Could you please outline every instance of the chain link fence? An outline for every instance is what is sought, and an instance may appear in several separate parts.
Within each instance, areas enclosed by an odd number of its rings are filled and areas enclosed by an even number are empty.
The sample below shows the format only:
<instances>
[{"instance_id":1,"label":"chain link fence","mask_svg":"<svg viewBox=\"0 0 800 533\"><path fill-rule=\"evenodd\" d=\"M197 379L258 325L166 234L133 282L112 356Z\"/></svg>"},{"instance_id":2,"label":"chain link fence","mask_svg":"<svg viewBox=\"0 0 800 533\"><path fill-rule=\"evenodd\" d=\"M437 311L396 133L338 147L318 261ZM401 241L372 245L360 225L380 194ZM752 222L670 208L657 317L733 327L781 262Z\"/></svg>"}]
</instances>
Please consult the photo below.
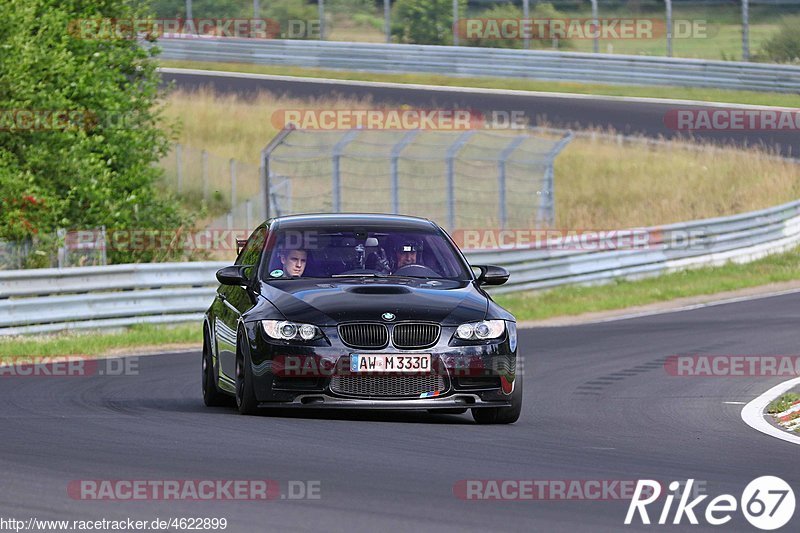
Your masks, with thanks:
<instances>
[{"instance_id":1,"label":"chain link fence","mask_svg":"<svg viewBox=\"0 0 800 533\"><path fill-rule=\"evenodd\" d=\"M271 191L269 211L272 215L312 212L363 212L396 213L431 218L451 229L471 227L548 227L555 224L553 162L572 137L571 133L558 135L541 131L436 131L414 130L407 131L365 130L326 131L290 129L283 131L262 155Z\"/></svg>"}]
</instances>

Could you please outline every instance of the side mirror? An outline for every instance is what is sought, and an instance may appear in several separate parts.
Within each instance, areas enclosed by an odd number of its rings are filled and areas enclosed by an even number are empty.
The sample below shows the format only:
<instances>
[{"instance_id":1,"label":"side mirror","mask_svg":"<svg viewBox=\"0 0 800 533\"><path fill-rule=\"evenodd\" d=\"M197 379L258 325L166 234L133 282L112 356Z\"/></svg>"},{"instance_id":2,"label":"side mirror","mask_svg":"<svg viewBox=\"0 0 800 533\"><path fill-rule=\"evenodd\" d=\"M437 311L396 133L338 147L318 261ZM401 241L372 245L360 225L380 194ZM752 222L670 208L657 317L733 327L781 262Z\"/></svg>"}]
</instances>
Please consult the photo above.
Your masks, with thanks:
<instances>
[{"instance_id":1,"label":"side mirror","mask_svg":"<svg viewBox=\"0 0 800 533\"><path fill-rule=\"evenodd\" d=\"M480 285L501 285L507 282L510 275L508 271L503 267L492 265L474 265L474 267L480 269L481 272L477 279Z\"/></svg>"},{"instance_id":2,"label":"side mirror","mask_svg":"<svg viewBox=\"0 0 800 533\"><path fill-rule=\"evenodd\" d=\"M244 273L244 267L237 265L225 267L216 272L216 277L219 282L224 285L240 286L248 284L248 280Z\"/></svg>"}]
</instances>

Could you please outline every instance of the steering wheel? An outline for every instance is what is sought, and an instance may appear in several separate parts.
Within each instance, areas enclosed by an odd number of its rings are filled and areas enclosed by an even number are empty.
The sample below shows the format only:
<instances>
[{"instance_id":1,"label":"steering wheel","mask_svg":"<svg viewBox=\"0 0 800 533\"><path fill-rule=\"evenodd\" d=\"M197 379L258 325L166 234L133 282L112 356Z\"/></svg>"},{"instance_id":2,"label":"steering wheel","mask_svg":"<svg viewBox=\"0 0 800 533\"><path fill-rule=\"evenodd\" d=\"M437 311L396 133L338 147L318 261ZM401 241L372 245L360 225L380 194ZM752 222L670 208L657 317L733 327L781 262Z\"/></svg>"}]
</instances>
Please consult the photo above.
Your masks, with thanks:
<instances>
[{"instance_id":1,"label":"steering wheel","mask_svg":"<svg viewBox=\"0 0 800 533\"><path fill-rule=\"evenodd\" d=\"M391 274L395 275L417 277L433 277L437 278L441 277L436 271L426 266L417 264L409 264L398 269Z\"/></svg>"}]
</instances>

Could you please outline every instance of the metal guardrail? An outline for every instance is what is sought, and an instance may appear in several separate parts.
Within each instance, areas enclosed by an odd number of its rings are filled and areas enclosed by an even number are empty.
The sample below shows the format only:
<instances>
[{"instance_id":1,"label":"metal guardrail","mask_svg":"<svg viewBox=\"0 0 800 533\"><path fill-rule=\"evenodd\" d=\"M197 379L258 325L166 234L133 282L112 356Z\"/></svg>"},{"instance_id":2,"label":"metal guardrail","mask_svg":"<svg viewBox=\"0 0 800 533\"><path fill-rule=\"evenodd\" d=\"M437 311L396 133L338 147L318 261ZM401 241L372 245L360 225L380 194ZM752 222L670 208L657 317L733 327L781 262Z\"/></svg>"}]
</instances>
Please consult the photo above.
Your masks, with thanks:
<instances>
[{"instance_id":1,"label":"metal guardrail","mask_svg":"<svg viewBox=\"0 0 800 533\"><path fill-rule=\"evenodd\" d=\"M195 262L122 265L60 269L42 269L0 272L0 336L66 330L125 326L137 323L199 321L212 300L216 285L214 271L228 264L220 262ZM550 248L470 251L466 255L471 264L499 264L509 269L511 275L507 284L493 289L493 293L540 289L575 283L601 283L620 278L634 279L692 267L723 264L728 261L745 262L792 248L800 243L800 200L771 208L730 216L627 231L648 234L647 246L642 249L607 250L592 245L591 241L582 241L580 249L558 250Z\"/></svg>"},{"instance_id":2,"label":"metal guardrail","mask_svg":"<svg viewBox=\"0 0 800 533\"><path fill-rule=\"evenodd\" d=\"M158 42L163 59L218 62L238 62L254 64L379 72L426 73L460 76L523 78L557 81L721 88L744 90L784 92L800 92L800 66L628 55L469 47L291 40L268 40L210 37L193 39L181 38L161 38Z\"/></svg>"}]
</instances>

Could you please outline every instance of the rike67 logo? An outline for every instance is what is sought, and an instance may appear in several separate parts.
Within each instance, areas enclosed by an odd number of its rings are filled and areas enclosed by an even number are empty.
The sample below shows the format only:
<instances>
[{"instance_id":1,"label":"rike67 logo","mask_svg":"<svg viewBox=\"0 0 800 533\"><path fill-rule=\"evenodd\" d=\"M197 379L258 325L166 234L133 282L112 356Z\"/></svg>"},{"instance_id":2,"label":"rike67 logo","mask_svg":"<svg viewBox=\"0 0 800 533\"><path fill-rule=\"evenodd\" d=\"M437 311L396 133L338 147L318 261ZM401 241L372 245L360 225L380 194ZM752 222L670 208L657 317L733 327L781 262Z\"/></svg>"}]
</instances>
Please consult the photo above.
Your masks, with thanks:
<instances>
[{"instance_id":1,"label":"rike67 logo","mask_svg":"<svg viewBox=\"0 0 800 533\"><path fill-rule=\"evenodd\" d=\"M761 530L775 530L787 524L794 514L796 501L792 487L782 479L774 476L762 476L751 481L745 488L739 500L732 494L721 494L708 501L703 512L700 505L709 495L698 495L691 499L694 480L690 479L684 484L677 481L671 482L668 487L670 492L666 496L659 515L653 517L657 524L681 524L684 518L692 525L699 524L698 516L705 519L706 523L716 526L728 523L739 508L749 524ZM651 519L647 507L660 498L662 491L661 483L653 480L639 480L630 503L624 523L628 525L633 524L637 515L642 524L651 524ZM673 514L672 505L677 496L678 502ZM681 493L677 493L681 486L685 487Z\"/></svg>"}]
</instances>

